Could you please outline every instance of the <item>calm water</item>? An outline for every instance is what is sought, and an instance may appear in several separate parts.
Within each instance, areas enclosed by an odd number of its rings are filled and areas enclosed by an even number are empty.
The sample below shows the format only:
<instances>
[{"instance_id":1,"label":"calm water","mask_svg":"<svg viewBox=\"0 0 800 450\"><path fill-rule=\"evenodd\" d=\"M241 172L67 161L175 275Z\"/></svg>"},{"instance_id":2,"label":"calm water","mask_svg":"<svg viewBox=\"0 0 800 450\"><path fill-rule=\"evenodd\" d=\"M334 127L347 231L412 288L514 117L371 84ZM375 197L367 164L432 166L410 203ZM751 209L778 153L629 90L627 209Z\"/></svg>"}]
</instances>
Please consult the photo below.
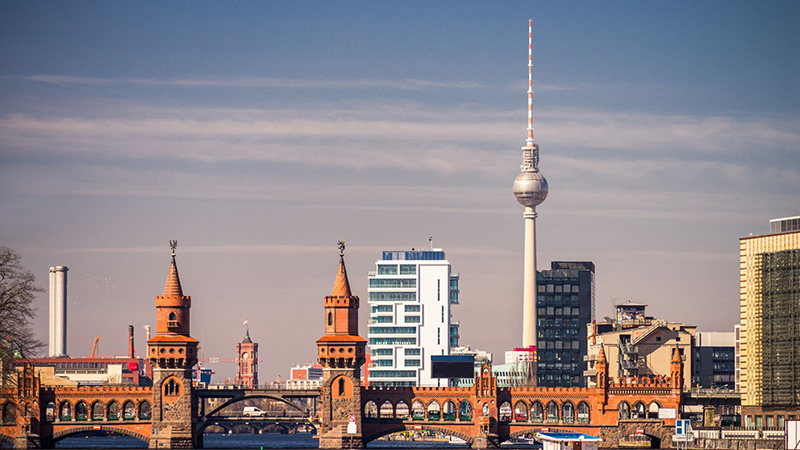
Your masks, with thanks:
<instances>
[{"instance_id":1,"label":"calm water","mask_svg":"<svg viewBox=\"0 0 800 450\"><path fill-rule=\"evenodd\" d=\"M256 434L208 434L204 435L204 448L247 449L278 449L282 448L305 449L318 449L318 441L311 434L299 433L294 435L273 433L260 435ZM144 443L134 438L126 436L91 436L81 435L66 438L57 443L57 448L83 449L112 448L147 448ZM451 445L440 442L412 442L390 441L374 441L369 444L368 448L446 448L450 449L467 448L467 445Z\"/></svg>"}]
</instances>

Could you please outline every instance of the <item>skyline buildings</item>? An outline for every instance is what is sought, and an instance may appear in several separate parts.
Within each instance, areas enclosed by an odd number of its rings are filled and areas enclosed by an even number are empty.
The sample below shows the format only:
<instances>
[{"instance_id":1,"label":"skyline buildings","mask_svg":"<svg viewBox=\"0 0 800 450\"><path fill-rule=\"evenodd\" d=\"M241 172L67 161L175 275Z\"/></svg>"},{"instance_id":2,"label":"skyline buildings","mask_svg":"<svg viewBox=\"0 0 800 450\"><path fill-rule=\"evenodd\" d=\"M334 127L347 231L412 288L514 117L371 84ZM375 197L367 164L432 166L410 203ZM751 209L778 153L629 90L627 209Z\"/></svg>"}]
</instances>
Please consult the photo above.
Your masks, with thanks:
<instances>
[{"instance_id":1,"label":"skyline buildings","mask_svg":"<svg viewBox=\"0 0 800 450\"><path fill-rule=\"evenodd\" d=\"M459 321L452 320L450 307L459 303L459 275L452 273L450 264L441 248L433 248L429 250L383 251L381 259L375 262L375 271L368 274L368 287L370 312L367 333L369 352L372 358L369 370L369 384L375 386L448 386L449 380L437 379L431 377L431 355L449 355L451 348L459 347Z\"/></svg>"},{"instance_id":2,"label":"skyline buildings","mask_svg":"<svg viewBox=\"0 0 800 450\"><path fill-rule=\"evenodd\" d=\"M796 214L798 177L798 65L793 43L800 41L795 21L800 5L708 2L676 5L646 3L617 8L541 3L486 5L473 3L309 5L247 2L225 6L131 5L90 1L76 5L54 4L47 8L13 0L3 3L2 78L0 193L0 241L16 249L44 288L49 266L69 265L69 304L71 353L88 354L93 338L100 335L105 353L125 354L128 326L155 325L147 307L163 282L159 256L163 240L178 235L183 243L185 284L206 307L192 318L205 356L232 359L242 319L229 311L250 311L251 326L270 331L259 349L276 363L260 369L271 380L293 361L310 360L312 348L285 344L278 336L317 333L318 321L288 325L283 316L313 317L313 299L327 289L325 256L331 243L343 237L350 241L348 263L353 273L366 274L381 249L423 247L432 234L459 268L471 297L494 300L491 315L483 302L464 302L457 311L463 323L488 319L489 326L462 328L462 341L498 354L520 344L521 263L519 212L507 186L517 173L524 104L524 19L536 20L536 139L545 146L543 171L553 188L536 221L538 259L591 260L604 269L597 285L597 307L607 311L614 300L646 301L652 315L678 320L689 309L699 329L726 331L738 318L738 251L732 240L763 229L764 218ZM34 329L41 340L48 339L47 295L39 294ZM235 377L235 364L214 364L219 378ZM755 25L762 33L741 33Z\"/></svg>"}]
</instances>

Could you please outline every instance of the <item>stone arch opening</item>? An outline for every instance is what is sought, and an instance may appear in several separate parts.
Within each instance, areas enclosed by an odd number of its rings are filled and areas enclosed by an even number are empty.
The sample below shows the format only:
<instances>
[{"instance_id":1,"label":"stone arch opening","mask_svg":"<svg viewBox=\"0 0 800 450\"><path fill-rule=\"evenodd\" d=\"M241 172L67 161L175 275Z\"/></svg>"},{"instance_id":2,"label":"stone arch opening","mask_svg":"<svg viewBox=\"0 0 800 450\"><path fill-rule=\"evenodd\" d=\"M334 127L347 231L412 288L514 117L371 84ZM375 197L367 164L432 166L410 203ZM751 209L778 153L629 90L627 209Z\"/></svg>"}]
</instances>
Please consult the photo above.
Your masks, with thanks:
<instances>
[{"instance_id":1,"label":"stone arch opening","mask_svg":"<svg viewBox=\"0 0 800 450\"><path fill-rule=\"evenodd\" d=\"M512 414L512 410L511 405L509 401L504 401L500 406L498 410L498 422L510 422Z\"/></svg>"},{"instance_id":2,"label":"stone arch opening","mask_svg":"<svg viewBox=\"0 0 800 450\"><path fill-rule=\"evenodd\" d=\"M558 406L555 402L551 400L546 406L545 415L545 423L558 423L559 419L559 410Z\"/></svg>"},{"instance_id":3,"label":"stone arch opening","mask_svg":"<svg viewBox=\"0 0 800 450\"><path fill-rule=\"evenodd\" d=\"M348 377L344 376L339 376L333 380L331 386L331 398L349 398L353 396L354 389L352 381Z\"/></svg>"},{"instance_id":4,"label":"stone arch opening","mask_svg":"<svg viewBox=\"0 0 800 450\"><path fill-rule=\"evenodd\" d=\"M527 404L523 401L518 401L514 407L514 421L521 422L528 422L528 411Z\"/></svg>"},{"instance_id":5,"label":"stone arch opening","mask_svg":"<svg viewBox=\"0 0 800 450\"><path fill-rule=\"evenodd\" d=\"M49 422L51 422L55 421L57 413L56 407L54 401L49 401L51 402L48 402L45 408L45 420Z\"/></svg>"},{"instance_id":6,"label":"stone arch opening","mask_svg":"<svg viewBox=\"0 0 800 450\"><path fill-rule=\"evenodd\" d=\"M452 430L444 426L431 425L422 423L424 424L410 424L406 425L400 424L391 427L383 428L380 431L368 436L363 436L363 442L365 445L384 436L399 432L408 431L424 431L437 432L445 435L452 436L465 440L471 448L473 441L473 436L465 434L456 430Z\"/></svg>"},{"instance_id":7,"label":"stone arch opening","mask_svg":"<svg viewBox=\"0 0 800 450\"><path fill-rule=\"evenodd\" d=\"M471 421L473 416L473 411L472 404L466 400L462 400L459 405L459 421Z\"/></svg>"},{"instance_id":8,"label":"stone arch opening","mask_svg":"<svg viewBox=\"0 0 800 450\"><path fill-rule=\"evenodd\" d=\"M423 404L420 400L414 400L412 403L412 410L411 412L412 416L412 420L425 420L425 408Z\"/></svg>"},{"instance_id":9,"label":"stone arch opening","mask_svg":"<svg viewBox=\"0 0 800 450\"><path fill-rule=\"evenodd\" d=\"M92 424L87 426L78 426L64 430L59 431L53 434L53 443L63 440L65 438L78 434L88 434L86 435L97 433ZM102 433L108 433L129 436L137 439L149 445L151 438L135 431L120 427L108 426L102 426Z\"/></svg>"},{"instance_id":10,"label":"stone arch opening","mask_svg":"<svg viewBox=\"0 0 800 450\"><path fill-rule=\"evenodd\" d=\"M532 405L530 411L530 417L532 422L539 423L544 423L544 409L541 402L535 401Z\"/></svg>"},{"instance_id":11,"label":"stone arch opening","mask_svg":"<svg viewBox=\"0 0 800 450\"><path fill-rule=\"evenodd\" d=\"M70 421L73 419L72 410L72 406L70 402L65 400L61 402L59 409L59 421Z\"/></svg>"},{"instance_id":12,"label":"stone arch opening","mask_svg":"<svg viewBox=\"0 0 800 450\"><path fill-rule=\"evenodd\" d=\"M651 402L648 408L648 412L647 417L649 419L657 419L660 408L660 404L658 402L654 401L652 402Z\"/></svg>"},{"instance_id":13,"label":"stone arch opening","mask_svg":"<svg viewBox=\"0 0 800 450\"><path fill-rule=\"evenodd\" d=\"M394 407L390 401L386 400L381 405L379 411L379 417L382 419L394 419Z\"/></svg>"},{"instance_id":14,"label":"stone arch opening","mask_svg":"<svg viewBox=\"0 0 800 450\"><path fill-rule=\"evenodd\" d=\"M590 423L590 408L588 403L584 401L579 403L577 410L577 423L582 424L586 424Z\"/></svg>"},{"instance_id":15,"label":"stone arch opening","mask_svg":"<svg viewBox=\"0 0 800 450\"><path fill-rule=\"evenodd\" d=\"M640 401L635 403L633 408L631 412L631 417L634 419L646 419L646 409L644 403Z\"/></svg>"},{"instance_id":16,"label":"stone arch opening","mask_svg":"<svg viewBox=\"0 0 800 450\"><path fill-rule=\"evenodd\" d=\"M456 421L457 416L457 412L456 407L454 401L448 400L443 404L442 415L442 420L447 421Z\"/></svg>"},{"instance_id":17,"label":"stone arch opening","mask_svg":"<svg viewBox=\"0 0 800 450\"><path fill-rule=\"evenodd\" d=\"M105 409L104 405L101 401L97 400L98 401L93 402L91 408L91 421L102 421L105 417Z\"/></svg>"},{"instance_id":18,"label":"stone arch opening","mask_svg":"<svg viewBox=\"0 0 800 450\"><path fill-rule=\"evenodd\" d=\"M168 377L162 384L162 395L165 397L180 397L182 390L182 383L175 377Z\"/></svg>"},{"instance_id":19,"label":"stone arch opening","mask_svg":"<svg viewBox=\"0 0 800 450\"><path fill-rule=\"evenodd\" d=\"M571 402L567 401L562 406L562 422L565 423L571 424L575 422L575 411L574 406Z\"/></svg>"},{"instance_id":20,"label":"stone arch opening","mask_svg":"<svg viewBox=\"0 0 800 450\"><path fill-rule=\"evenodd\" d=\"M428 405L426 409L427 411L427 421L437 421L441 419L441 409L440 405L436 400L432 400Z\"/></svg>"},{"instance_id":21,"label":"stone arch opening","mask_svg":"<svg viewBox=\"0 0 800 450\"><path fill-rule=\"evenodd\" d=\"M89 418L89 409L87 403L81 399L75 406L75 421L87 421Z\"/></svg>"},{"instance_id":22,"label":"stone arch opening","mask_svg":"<svg viewBox=\"0 0 800 450\"><path fill-rule=\"evenodd\" d=\"M379 414L377 404L372 400L370 400L365 403L364 408L364 417L367 419L377 419Z\"/></svg>"},{"instance_id":23,"label":"stone arch opening","mask_svg":"<svg viewBox=\"0 0 800 450\"><path fill-rule=\"evenodd\" d=\"M402 400L398 402L395 408L395 418L399 420L406 420L409 416L409 406Z\"/></svg>"},{"instance_id":24,"label":"stone arch opening","mask_svg":"<svg viewBox=\"0 0 800 450\"><path fill-rule=\"evenodd\" d=\"M619 420L625 420L630 419L630 405L626 402L624 401L619 403L618 408L618 416Z\"/></svg>"},{"instance_id":25,"label":"stone arch opening","mask_svg":"<svg viewBox=\"0 0 800 450\"><path fill-rule=\"evenodd\" d=\"M144 400L140 402L138 410L138 418L144 420L150 420L152 413L152 407L150 401Z\"/></svg>"},{"instance_id":26,"label":"stone arch opening","mask_svg":"<svg viewBox=\"0 0 800 450\"><path fill-rule=\"evenodd\" d=\"M136 408L134 404L131 400L127 400L123 405L123 420L132 420L136 419Z\"/></svg>"},{"instance_id":27,"label":"stone arch opening","mask_svg":"<svg viewBox=\"0 0 800 450\"><path fill-rule=\"evenodd\" d=\"M9 401L4 403L2 410L2 424L15 424L16 422L17 410L17 405Z\"/></svg>"},{"instance_id":28,"label":"stone arch opening","mask_svg":"<svg viewBox=\"0 0 800 450\"><path fill-rule=\"evenodd\" d=\"M120 404L116 400L112 400L107 404L106 409L106 416L108 420L116 421L120 419Z\"/></svg>"}]
</instances>

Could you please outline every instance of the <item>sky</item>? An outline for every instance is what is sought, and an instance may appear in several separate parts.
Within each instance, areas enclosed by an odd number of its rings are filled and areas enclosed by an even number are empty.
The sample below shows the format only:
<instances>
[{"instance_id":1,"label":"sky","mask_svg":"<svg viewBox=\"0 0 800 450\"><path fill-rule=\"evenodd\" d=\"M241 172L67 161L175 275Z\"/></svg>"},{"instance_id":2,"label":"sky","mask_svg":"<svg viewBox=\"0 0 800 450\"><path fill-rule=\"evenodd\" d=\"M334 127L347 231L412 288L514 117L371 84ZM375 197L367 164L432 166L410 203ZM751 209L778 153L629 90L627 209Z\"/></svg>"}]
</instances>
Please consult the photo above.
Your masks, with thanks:
<instances>
[{"instance_id":1,"label":"sky","mask_svg":"<svg viewBox=\"0 0 800 450\"><path fill-rule=\"evenodd\" d=\"M323 334L322 300L332 289L338 261L337 240L347 241L346 261L352 288L366 306L367 275L383 251L440 246L460 277L460 304L453 308L453 319L460 321L461 343L492 352L501 363L504 351L521 344L523 210L511 194L526 138L528 19L533 19L534 127L550 195L536 211L539 269L556 260L590 260L596 264L596 318L612 315L614 303L633 301L649 304L647 314L697 326L700 331L731 331L738 320L738 238L768 232L769 219L800 215L800 2L677 1L673 2L271 1L235 2L3 1L0 13L0 244L17 250L45 288L50 265L69 266L68 352L87 356L97 335L103 356L127 353L127 325L135 325L137 351L145 350L143 325L155 325L154 296L162 294L170 260L169 239L179 240L177 261L185 295L192 295L192 335L201 341L203 358L233 358L247 319L251 336L259 345L261 382L287 377L290 365L315 361L315 340ZM37 336L48 341L47 292L38 295ZM216 382L235 375L235 364L213 364ZM360 314L362 335L366 334L367 307Z\"/></svg>"}]
</instances>

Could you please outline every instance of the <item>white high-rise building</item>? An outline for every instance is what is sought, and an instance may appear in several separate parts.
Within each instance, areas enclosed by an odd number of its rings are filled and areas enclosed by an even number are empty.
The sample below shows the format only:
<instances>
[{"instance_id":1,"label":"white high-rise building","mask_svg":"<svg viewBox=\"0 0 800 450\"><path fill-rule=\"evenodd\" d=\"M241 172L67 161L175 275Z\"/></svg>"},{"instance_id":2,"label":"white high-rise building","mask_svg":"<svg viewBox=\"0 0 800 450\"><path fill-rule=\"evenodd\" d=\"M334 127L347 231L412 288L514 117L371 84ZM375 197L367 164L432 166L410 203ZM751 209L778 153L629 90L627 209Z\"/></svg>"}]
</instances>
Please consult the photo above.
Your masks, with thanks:
<instances>
[{"instance_id":1,"label":"white high-rise building","mask_svg":"<svg viewBox=\"0 0 800 450\"><path fill-rule=\"evenodd\" d=\"M369 370L369 383L373 386L447 386L448 379L435 379L431 377L431 355L449 355L451 348L458 347L458 322L451 320L450 306L458 303L459 291L458 287L459 275L453 273L442 249L420 250L407 251L383 251L381 260L376 261L376 272L369 272L369 296L370 316L368 334L368 344L372 358Z\"/></svg>"}]
</instances>

